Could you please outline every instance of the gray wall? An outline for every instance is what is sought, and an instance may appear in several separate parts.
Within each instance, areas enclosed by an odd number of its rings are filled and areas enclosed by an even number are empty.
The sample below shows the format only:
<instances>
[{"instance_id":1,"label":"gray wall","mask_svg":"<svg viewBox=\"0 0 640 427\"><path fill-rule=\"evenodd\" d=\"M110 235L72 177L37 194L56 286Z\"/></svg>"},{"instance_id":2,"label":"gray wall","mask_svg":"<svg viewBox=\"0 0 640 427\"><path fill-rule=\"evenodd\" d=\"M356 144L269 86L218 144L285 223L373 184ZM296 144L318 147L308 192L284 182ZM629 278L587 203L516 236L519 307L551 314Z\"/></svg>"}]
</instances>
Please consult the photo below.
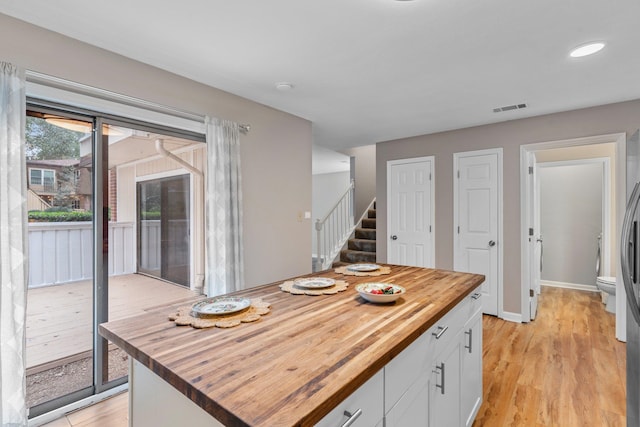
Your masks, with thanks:
<instances>
[{"instance_id":1,"label":"gray wall","mask_svg":"<svg viewBox=\"0 0 640 427\"><path fill-rule=\"evenodd\" d=\"M356 147L340 152L355 158L355 189L356 211L355 220L357 221L363 214L365 210L376 196L376 145L370 145L368 146Z\"/></svg>"},{"instance_id":2,"label":"gray wall","mask_svg":"<svg viewBox=\"0 0 640 427\"><path fill-rule=\"evenodd\" d=\"M316 220L324 217L335 204L349 186L350 182L350 171L341 172L322 174L316 174L312 176L312 223L315 224ZM317 235L314 227L311 232L312 236L312 252L316 254Z\"/></svg>"},{"instance_id":3,"label":"gray wall","mask_svg":"<svg viewBox=\"0 0 640 427\"><path fill-rule=\"evenodd\" d=\"M618 240L616 232L617 228L616 184L616 143L605 143L598 144L542 150L536 152L536 158L538 163L588 159L601 158L608 158L610 167L609 184L610 203L609 208L609 226L607 232L609 233L608 244L603 241L603 249L608 249L610 262L608 269L602 270L601 276L605 273L610 276L615 276L618 256Z\"/></svg>"},{"instance_id":4,"label":"gray wall","mask_svg":"<svg viewBox=\"0 0 640 427\"><path fill-rule=\"evenodd\" d=\"M378 143L376 166L377 170L378 232L378 262L386 261L387 242L386 217L387 200L386 163L390 160L435 155L435 240L436 244L435 265L439 268L453 268L453 153L499 147L503 147L504 179L503 194L504 198L503 217L504 240L502 248L504 252L503 285L504 292L503 308L506 312L521 313L520 188L519 151L521 145L539 142L553 141L620 132L625 132L630 136L640 125L640 99L621 103L481 126Z\"/></svg>"},{"instance_id":5,"label":"gray wall","mask_svg":"<svg viewBox=\"0 0 640 427\"><path fill-rule=\"evenodd\" d=\"M311 220L298 221L298 213L311 210L311 122L173 74L31 25L4 15L0 14L0 60L11 62L24 68L180 109L252 125L250 133L241 137L241 156L243 179L246 285L251 286L311 272Z\"/></svg>"},{"instance_id":6,"label":"gray wall","mask_svg":"<svg viewBox=\"0 0 640 427\"><path fill-rule=\"evenodd\" d=\"M542 280L596 286L596 271L597 237L602 232L603 182L603 170L602 163L597 163L549 166L541 162L538 172L540 191L540 227L544 243L544 266L541 276Z\"/></svg>"}]
</instances>

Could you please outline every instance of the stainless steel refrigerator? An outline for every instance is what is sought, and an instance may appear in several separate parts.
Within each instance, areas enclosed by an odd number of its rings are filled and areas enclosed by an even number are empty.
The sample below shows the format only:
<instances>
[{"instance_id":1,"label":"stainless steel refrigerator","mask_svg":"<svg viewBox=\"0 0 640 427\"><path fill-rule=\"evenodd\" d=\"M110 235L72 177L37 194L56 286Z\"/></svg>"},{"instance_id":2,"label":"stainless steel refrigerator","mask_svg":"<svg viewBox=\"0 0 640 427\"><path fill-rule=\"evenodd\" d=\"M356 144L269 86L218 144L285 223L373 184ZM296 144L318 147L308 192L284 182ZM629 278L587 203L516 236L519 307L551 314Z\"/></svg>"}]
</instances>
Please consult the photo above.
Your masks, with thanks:
<instances>
[{"instance_id":1,"label":"stainless steel refrigerator","mask_svg":"<svg viewBox=\"0 0 640 427\"><path fill-rule=\"evenodd\" d=\"M627 403L627 427L640 427L640 269L640 212L638 208L640 201L640 136L638 131L627 141L626 156L627 207L622 228L621 246L620 250L622 275L627 301L626 341Z\"/></svg>"}]
</instances>

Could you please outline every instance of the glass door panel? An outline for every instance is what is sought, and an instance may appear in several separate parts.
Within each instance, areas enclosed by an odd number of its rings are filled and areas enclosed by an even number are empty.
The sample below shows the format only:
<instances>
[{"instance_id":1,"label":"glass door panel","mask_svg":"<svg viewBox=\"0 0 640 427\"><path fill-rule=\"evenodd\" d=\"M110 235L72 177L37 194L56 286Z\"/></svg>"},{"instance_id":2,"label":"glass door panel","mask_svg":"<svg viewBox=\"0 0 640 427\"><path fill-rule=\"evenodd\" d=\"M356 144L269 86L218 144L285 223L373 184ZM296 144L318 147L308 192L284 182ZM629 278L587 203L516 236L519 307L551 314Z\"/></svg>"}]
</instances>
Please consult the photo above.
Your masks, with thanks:
<instances>
[{"instance_id":1,"label":"glass door panel","mask_svg":"<svg viewBox=\"0 0 640 427\"><path fill-rule=\"evenodd\" d=\"M140 271L165 280L188 287L190 282L190 188L188 175L158 179L138 183L139 223L138 255Z\"/></svg>"},{"instance_id":2,"label":"glass door panel","mask_svg":"<svg viewBox=\"0 0 640 427\"><path fill-rule=\"evenodd\" d=\"M142 128L137 129L125 122L110 121L103 130L108 162L104 167L103 182L108 219L108 320L112 321L144 313L149 308L165 305L195 295L191 288L191 246L196 244L190 240L191 215L190 206L191 194L190 175L177 163L157 150L157 140L166 141L163 146L168 152L179 151L185 157L203 157L204 144L152 133ZM118 381L126 376L128 364L126 352L107 342L108 352L105 381Z\"/></svg>"},{"instance_id":3,"label":"glass door panel","mask_svg":"<svg viewBox=\"0 0 640 427\"><path fill-rule=\"evenodd\" d=\"M47 411L53 406L61 406L83 391L88 395L92 394L93 376L93 270L92 249L93 245L92 172L93 147L92 120L86 118L47 113L35 109L27 112L25 139L26 147L29 258L29 278L27 295L26 348L27 370L27 403L32 417Z\"/></svg>"}]
</instances>

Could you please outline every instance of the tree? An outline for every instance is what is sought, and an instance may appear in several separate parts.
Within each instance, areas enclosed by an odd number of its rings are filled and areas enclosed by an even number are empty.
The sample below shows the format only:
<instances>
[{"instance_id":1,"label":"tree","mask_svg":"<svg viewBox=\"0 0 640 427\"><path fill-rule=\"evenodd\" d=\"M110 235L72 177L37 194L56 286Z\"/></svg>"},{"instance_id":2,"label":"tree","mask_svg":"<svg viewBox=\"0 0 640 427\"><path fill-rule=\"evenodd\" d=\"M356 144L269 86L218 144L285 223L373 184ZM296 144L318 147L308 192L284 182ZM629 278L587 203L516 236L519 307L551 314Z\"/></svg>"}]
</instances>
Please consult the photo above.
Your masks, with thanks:
<instances>
[{"instance_id":1,"label":"tree","mask_svg":"<svg viewBox=\"0 0 640 427\"><path fill-rule=\"evenodd\" d=\"M77 199L76 192L77 194L77 183L75 178L76 168L71 166L62 168L57 175L58 185L57 193L53 198L52 206L66 208L70 210L74 208L74 203Z\"/></svg>"},{"instance_id":2,"label":"tree","mask_svg":"<svg viewBox=\"0 0 640 427\"><path fill-rule=\"evenodd\" d=\"M80 140L85 134L81 132L72 131L47 122L43 119L29 116L26 119L26 154L29 159L36 160L44 160L78 158L80 154Z\"/></svg>"}]
</instances>

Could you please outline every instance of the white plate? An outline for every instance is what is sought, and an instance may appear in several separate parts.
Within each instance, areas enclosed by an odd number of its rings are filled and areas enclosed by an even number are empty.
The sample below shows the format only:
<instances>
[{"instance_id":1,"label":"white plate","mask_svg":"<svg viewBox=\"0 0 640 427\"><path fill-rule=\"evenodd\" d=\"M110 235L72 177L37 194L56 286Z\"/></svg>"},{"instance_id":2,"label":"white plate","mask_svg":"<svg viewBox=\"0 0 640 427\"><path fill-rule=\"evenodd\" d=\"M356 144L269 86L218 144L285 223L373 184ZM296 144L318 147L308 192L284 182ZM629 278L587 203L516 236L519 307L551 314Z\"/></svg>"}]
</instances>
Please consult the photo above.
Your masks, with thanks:
<instances>
[{"instance_id":1,"label":"white plate","mask_svg":"<svg viewBox=\"0 0 640 427\"><path fill-rule=\"evenodd\" d=\"M195 314L204 315L220 315L234 313L247 308L251 305L251 301L247 298L235 297L216 297L206 299L197 303L192 306L192 310Z\"/></svg>"},{"instance_id":2,"label":"white plate","mask_svg":"<svg viewBox=\"0 0 640 427\"><path fill-rule=\"evenodd\" d=\"M376 264L354 264L347 266L347 271L357 272L369 272L374 271L380 269L380 266Z\"/></svg>"},{"instance_id":3,"label":"white plate","mask_svg":"<svg viewBox=\"0 0 640 427\"><path fill-rule=\"evenodd\" d=\"M310 289L318 289L327 288L335 284L335 279L318 277L316 278L306 278L298 279L294 280L294 286Z\"/></svg>"},{"instance_id":4,"label":"white plate","mask_svg":"<svg viewBox=\"0 0 640 427\"><path fill-rule=\"evenodd\" d=\"M401 296L405 294L406 290L401 286L388 283L379 283L363 283L356 286L356 291L365 299L370 302L377 303L387 303L395 301ZM374 290L383 290L390 287L394 289L394 294L377 294L371 292Z\"/></svg>"}]
</instances>

